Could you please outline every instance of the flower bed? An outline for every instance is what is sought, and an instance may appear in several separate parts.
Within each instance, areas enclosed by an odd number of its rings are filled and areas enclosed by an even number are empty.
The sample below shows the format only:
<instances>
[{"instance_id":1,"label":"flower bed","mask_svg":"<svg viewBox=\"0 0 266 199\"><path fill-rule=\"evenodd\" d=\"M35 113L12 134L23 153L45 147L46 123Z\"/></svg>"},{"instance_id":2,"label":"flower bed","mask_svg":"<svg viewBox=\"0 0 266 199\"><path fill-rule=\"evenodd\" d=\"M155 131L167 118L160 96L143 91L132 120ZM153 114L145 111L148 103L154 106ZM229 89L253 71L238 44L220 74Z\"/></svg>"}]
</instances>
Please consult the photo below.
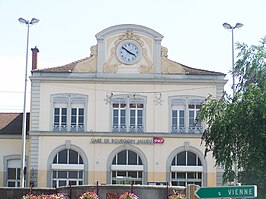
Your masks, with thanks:
<instances>
[{"instance_id":1,"label":"flower bed","mask_svg":"<svg viewBox=\"0 0 266 199\"><path fill-rule=\"evenodd\" d=\"M84 193L78 198L81 199L99 199L98 195L93 191L88 191Z\"/></svg>"},{"instance_id":2,"label":"flower bed","mask_svg":"<svg viewBox=\"0 0 266 199\"><path fill-rule=\"evenodd\" d=\"M177 193L172 195L171 195L167 198L170 199L186 199L186 195L185 194Z\"/></svg>"},{"instance_id":3,"label":"flower bed","mask_svg":"<svg viewBox=\"0 0 266 199\"><path fill-rule=\"evenodd\" d=\"M126 192L122 194L119 196L119 199L139 199L138 196L133 193Z\"/></svg>"},{"instance_id":4,"label":"flower bed","mask_svg":"<svg viewBox=\"0 0 266 199\"><path fill-rule=\"evenodd\" d=\"M47 194L49 195L45 194L36 195L30 194L28 194L24 196L23 195L22 199L65 199L65 196L62 194Z\"/></svg>"}]
</instances>

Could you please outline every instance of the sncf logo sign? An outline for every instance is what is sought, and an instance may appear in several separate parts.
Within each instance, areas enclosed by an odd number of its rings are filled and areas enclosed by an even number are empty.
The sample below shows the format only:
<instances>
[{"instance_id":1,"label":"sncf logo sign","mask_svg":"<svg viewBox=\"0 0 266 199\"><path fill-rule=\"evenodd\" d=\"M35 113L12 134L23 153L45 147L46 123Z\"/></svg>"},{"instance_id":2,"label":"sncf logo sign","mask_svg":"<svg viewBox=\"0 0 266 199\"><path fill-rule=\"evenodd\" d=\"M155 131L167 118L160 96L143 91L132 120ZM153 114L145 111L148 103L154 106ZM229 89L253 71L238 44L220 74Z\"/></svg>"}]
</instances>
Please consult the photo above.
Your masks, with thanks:
<instances>
[{"instance_id":1,"label":"sncf logo sign","mask_svg":"<svg viewBox=\"0 0 266 199\"><path fill-rule=\"evenodd\" d=\"M156 144L163 144L164 143L164 139L159 137L154 137L153 139L153 143Z\"/></svg>"}]
</instances>

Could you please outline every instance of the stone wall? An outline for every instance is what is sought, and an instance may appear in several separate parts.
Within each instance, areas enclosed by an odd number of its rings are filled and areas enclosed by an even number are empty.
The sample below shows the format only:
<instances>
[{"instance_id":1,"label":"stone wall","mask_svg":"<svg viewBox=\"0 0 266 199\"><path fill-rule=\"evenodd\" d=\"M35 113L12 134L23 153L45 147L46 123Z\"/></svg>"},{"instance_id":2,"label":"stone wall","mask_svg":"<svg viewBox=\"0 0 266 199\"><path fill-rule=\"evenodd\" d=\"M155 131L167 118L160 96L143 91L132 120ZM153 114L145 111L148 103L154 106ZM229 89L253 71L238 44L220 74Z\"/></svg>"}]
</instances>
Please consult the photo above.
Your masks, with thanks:
<instances>
[{"instance_id":1,"label":"stone wall","mask_svg":"<svg viewBox=\"0 0 266 199\"><path fill-rule=\"evenodd\" d=\"M54 193L62 193L66 195L66 199L77 199L83 193L89 190L93 190L98 193L100 199L118 199L120 194L126 192L132 192L136 194L140 199L168 199L168 195L172 194L174 190L181 193L185 192L184 187L170 186L150 186L136 185L132 186L128 185L101 185L97 186L83 186L61 187L56 189L52 188L35 188L29 189L31 188L0 188L0 199L21 199L23 195L27 194L27 193L31 192L35 195L43 193L47 194Z\"/></svg>"}]
</instances>

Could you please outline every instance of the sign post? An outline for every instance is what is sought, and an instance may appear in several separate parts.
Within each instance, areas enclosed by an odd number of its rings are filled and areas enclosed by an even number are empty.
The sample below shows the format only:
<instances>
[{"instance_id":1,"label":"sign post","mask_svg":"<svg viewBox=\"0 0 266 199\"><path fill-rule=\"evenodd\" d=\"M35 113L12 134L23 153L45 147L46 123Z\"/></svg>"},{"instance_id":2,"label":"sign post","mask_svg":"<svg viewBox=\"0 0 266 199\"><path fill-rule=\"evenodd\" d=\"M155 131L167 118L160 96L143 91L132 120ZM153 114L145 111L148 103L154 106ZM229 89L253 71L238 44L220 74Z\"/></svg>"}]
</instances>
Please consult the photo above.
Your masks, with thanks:
<instances>
[{"instance_id":1,"label":"sign post","mask_svg":"<svg viewBox=\"0 0 266 199\"><path fill-rule=\"evenodd\" d=\"M195 191L195 195L199 198L248 198L257 197L257 186L255 185L249 185L245 186L237 186L219 187L202 187L198 189Z\"/></svg>"},{"instance_id":2,"label":"sign post","mask_svg":"<svg viewBox=\"0 0 266 199\"><path fill-rule=\"evenodd\" d=\"M187 187L186 193L187 191L186 195L188 196L188 199L199 199L199 197L198 197L194 194L197 189L199 189L199 186L197 185L191 184L190 183Z\"/></svg>"}]
</instances>

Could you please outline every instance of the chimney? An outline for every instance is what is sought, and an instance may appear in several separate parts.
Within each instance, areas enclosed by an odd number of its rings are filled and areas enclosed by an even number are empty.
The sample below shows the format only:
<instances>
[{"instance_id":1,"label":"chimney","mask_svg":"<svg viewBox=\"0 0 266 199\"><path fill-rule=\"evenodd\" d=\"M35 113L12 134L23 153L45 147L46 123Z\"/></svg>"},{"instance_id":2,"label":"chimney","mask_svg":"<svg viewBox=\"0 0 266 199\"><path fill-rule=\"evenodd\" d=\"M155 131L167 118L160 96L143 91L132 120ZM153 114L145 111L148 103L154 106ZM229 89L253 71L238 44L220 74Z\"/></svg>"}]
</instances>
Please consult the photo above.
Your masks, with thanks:
<instances>
[{"instance_id":1,"label":"chimney","mask_svg":"<svg viewBox=\"0 0 266 199\"><path fill-rule=\"evenodd\" d=\"M32 70L38 69L37 68L37 56L39 52L39 50L35 45L35 48L31 48L32 54Z\"/></svg>"}]
</instances>

